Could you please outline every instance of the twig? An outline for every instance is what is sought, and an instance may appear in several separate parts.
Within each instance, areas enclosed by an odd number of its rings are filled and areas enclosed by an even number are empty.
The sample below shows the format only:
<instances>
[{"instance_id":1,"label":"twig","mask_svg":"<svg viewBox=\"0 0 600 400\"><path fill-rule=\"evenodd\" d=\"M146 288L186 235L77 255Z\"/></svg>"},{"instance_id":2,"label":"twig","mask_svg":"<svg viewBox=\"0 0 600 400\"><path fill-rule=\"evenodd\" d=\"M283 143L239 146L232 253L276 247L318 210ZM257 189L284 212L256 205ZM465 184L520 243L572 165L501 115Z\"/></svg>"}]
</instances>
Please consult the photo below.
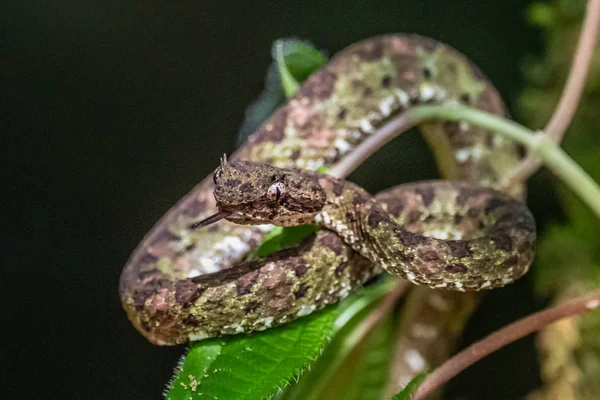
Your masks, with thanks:
<instances>
[{"instance_id":1,"label":"twig","mask_svg":"<svg viewBox=\"0 0 600 400\"><path fill-rule=\"evenodd\" d=\"M347 164L355 165L360 158L370 154L401 131L428 120L442 120L465 121L503 135L523 145L542 159L548 169L560 178L572 190L585 201L595 214L600 218L600 186L557 145L543 133L535 133L527 128L515 122L496 115L486 113L477 109L460 105L421 105L407 111L403 114L388 122L388 129L382 129L374 134L365 143L361 155L354 156ZM331 170L343 177L349 169L342 165L339 169L335 168Z\"/></svg>"},{"instance_id":2,"label":"twig","mask_svg":"<svg viewBox=\"0 0 600 400\"><path fill-rule=\"evenodd\" d=\"M546 135L556 143L560 143L565 131L574 115L583 91L596 44L598 31L600 23L600 0L589 0L588 2L586 15L580 35L577 49L574 58L572 67L565 87L558 105L545 129Z\"/></svg>"},{"instance_id":3,"label":"twig","mask_svg":"<svg viewBox=\"0 0 600 400\"><path fill-rule=\"evenodd\" d=\"M385 388L383 398L388 399L400 390L418 374L438 366L452 356L455 350L455 345L461 335L468 320L481 298L481 293L473 292L459 293L461 292L433 290L423 286L413 288L404 302L397 324L398 328L395 337L396 343L390 369L389 378Z\"/></svg>"},{"instance_id":4,"label":"twig","mask_svg":"<svg viewBox=\"0 0 600 400\"><path fill-rule=\"evenodd\" d=\"M335 321L333 329L333 334L335 335L353 319L360 313L374 304L373 309L376 307L376 303L381 303L385 297L388 294L395 289L397 279L391 278L372 288L367 295L357 295L355 300L339 314Z\"/></svg>"},{"instance_id":5,"label":"twig","mask_svg":"<svg viewBox=\"0 0 600 400\"><path fill-rule=\"evenodd\" d=\"M347 177L350 173L375 152L386 144L400 134L413 127L417 122L413 116L414 108L395 117L389 121L364 141L352 152L339 163L334 166L329 172L331 175L342 178Z\"/></svg>"},{"instance_id":6,"label":"twig","mask_svg":"<svg viewBox=\"0 0 600 400\"><path fill-rule=\"evenodd\" d=\"M352 154L330 171L333 175L344 177L369 156L400 133L424 121L435 119L459 121L463 120L507 136L527 147L530 155L522 164L534 164L533 173L538 167L539 159L545 162L546 166L585 201L600 218L600 187L558 145L566 129L572 118L581 95L594 49L600 16L600 0L590 0L573 66L566 86L558 106L547 127L548 134L534 132L512 121L474 109L462 106L418 106L393 119L359 146ZM448 361L428 377L417 392L415 399L423 398L465 368L494 351L561 318L582 313L600 306L600 290L573 301L533 315L516 322L478 342ZM511 182L524 181L529 175L523 178L505 180L505 187L509 187ZM519 172L522 167L515 169Z\"/></svg>"},{"instance_id":7,"label":"twig","mask_svg":"<svg viewBox=\"0 0 600 400\"><path fill-rule=\"evenodd\" d=\"M413 400L422 400L446 382L471 365L499 349L529 334L539 330L563 318L570 317L590 311L600 307L600 289L586 295L575 298L567 302L533 314L509 325L473 344L444 363L427 377L414 395Z\"/></svg>"},{"instance_id":8,"label":"twig","mask_svg":"<svg viewBox=\"0 0 600 400\"><path fill-rule=\"evenodd\" d=\"M530 130L514 122L495 115L486 113L473 108L457 105L439 105L435 106L419 105L393 118L358 146L355 150L339 163L330 169L329 174L343 178L350 174L355 168L376 151L400 134L424 121L437 119L442 120L444 119L458 121L464 120L477 125L493 130L525 145L529 148L535 147L535 140Z\"/></svg>"},{"instance_id":9,"label":"twig","mask_svg":"<svg viewBox=\"0 0 600 400\"><path fill-rule=\"evenodd\" d=\"M582 167L578 164L558 145L554 143L544 135L540 135L537 151L544 161L546 167L558 177L562 182L573 190L584 202L588 204L594 213L600 218L600 189L595 181L584 171Z\"/></svg>"},{"instance_id":10,"label":"twig","mask_svg":"<svg viewBox=\"0 0 600 400\"><path fill-rule=\"evenodd\" d=\"M589 0L585 19L581 31L571 70L561 96L559 103L545 129L546 134L554 143L559 144L575 113L583 91L596 44L600 23L600 0ZM526 181L541 166L541 162L535 153L530 152L526 158L516 167L500 185L500 189L507 189L520 182Z\"/></svg>"},{"instance_id":11,"label":"twig","mask_svg":"<svg viewBox=\"0 0 600 400\"><path fill-rule=\"evenodd\" d=\"M306 394L306 390L294 391L290 398L293 399L315 399L320 394L322 389L355 347L382 319L388 315L399 299L405 292L409 285L408 281L398 279L394 279L396 281L384 283L383 286L390 287L383 296L377 296L378 304L370 312L367 317L361 320L346 337L342 337L342 340L336 353L334 358L320 374L316 375L310 386L310 391ZM351 318L337 318L345 320L340 325L334 328L334 335L336 335L345 324L357 314L353 312ZM360 309L365 309L361 305ZM338 325L337 319L335 324Z\"/></svg>"},{"instance_id":12,"label":"twig","mask_svg":"<svg viewBox=\"0 0 600 400\"><path fill-rule=\"evenodd\" d=\"M585 19L581 31L577 49L575 54L572 68L558 105L545 130L548 137L555 143L560 143L566 129L572 119L583 91L594 51L600 24L600 0L589 0ZM335 176L345 177L373 153L401 133L421 122L419 107L415 107L391 120L373 135L365 140L360 146L340 163L331 169L330 173ZM529 146L529 154L509 175L500 185L500 190L512 187L515 183L523 182L537 170L541 164L539 155Z\"/></svg>"}]
</instances>

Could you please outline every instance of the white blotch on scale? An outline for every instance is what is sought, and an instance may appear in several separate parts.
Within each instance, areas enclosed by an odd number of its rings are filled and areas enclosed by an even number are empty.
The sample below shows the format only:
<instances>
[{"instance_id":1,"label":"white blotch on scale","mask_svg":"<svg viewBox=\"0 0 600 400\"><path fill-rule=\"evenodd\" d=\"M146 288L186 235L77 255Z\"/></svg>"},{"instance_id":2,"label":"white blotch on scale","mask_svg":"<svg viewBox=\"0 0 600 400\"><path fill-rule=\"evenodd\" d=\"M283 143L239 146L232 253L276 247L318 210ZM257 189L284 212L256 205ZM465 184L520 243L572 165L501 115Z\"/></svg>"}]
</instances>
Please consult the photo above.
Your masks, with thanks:
<instances>
[{"instance_id":1,"label":"white blotch on scale","mask_svg":"<svg viewBox=\"0 0 600 400\"><path fill-rule=\"evenodd\" d=\"M492 143L494 147L499 147L506 143L506 139L503 136L493 132Z\"/></svg>"},{"instance_id":2,"label":"white blotch on scale","mask_svg":"<svg viewBox=\"0 0 600 400\"><path fill-rule=\"evenodd\" d=\"M214 245L210 252L198 258L201 268L193 268L188 271L187 276L189 278L195 277L203 274L207 274L217 272L223 269L222 263L224 259L223 255L227 255L227 259L232 259L239 260L250 251L250 245L248 244L257 233L250 229L245 229L240 232L239 237L233 236L226 236ZM252 227L264 234L270 232L275 226L271 224L262 224Z\"/></svg>"},{"instance_id":3,"label":"white blotch on scale","mask_svg":"<svg viewBox=\"0 0 600 400\"><path fill-rule=\"evenodd\" d=\"M414 323L411 329L411 334L415 337L419 338L432 339L438 336L437 328L435 326L417 323Z\"/></svg>"},{"instance_id":4,"label":"white blotch on scale","mask_svg":"<svg viewBox=\"0 0 600 400\"><path fill-rule=\"evenodd\" d=\"M421 355L415 350L408 350L405 354L404 358L406 362L412 370L416 372L421 371L425 368L426 364L425 365L425 361Z\"/></svg>"},{"instance_id":5,"label":"white blotch on scale","mask_svg":"<svg viewBox=\"0 0 600 400\"><path fill-rule=\"evenodd\" d=\"M317 216L321 216L322 222L323 222L328 225L331 223L331 220L328 214L323 212L323 213L317 215ZM316 222L316 217L315 220Z\"/></svg>"},{"instance_id":6,"label":"white blotch on scale","mask_svg":"<svg viewBox=\"0 0 600 400\"><path fill-rule=\"evenodd\" d=\"M436 85L436 99L437 101L441 101L447 98L448 94L448 92L444 89Z\"/></svg>"},{"instance_id":7,"label":"white blotch on scale","mask_svg":"<svg viewBox=\"0 0 600 400\"><path fill-rule=\"evenodd\" d=\"M349 293L349 288L347 287L343 287L338 294L340 299L347 297L347 296Z\"/></svg>"},{"instance_id":8,"label":"white blotch on scale","mask_svg":"<svg viewBox=\"0 0 600 400\"><path fill-rule=\"evenodd\" d=\"M203 274L218 272L220 269L219 265L215 262L213 257L202 256L199 260L202 267L202 271L196 268L190 269L188 273L188 278L194 277Z\"/></svg>"},{"instance_id":9,"label":"white blotch on scale","mask_svg":"<svg viewBox=\"0 0 600 400\"><path fill-rule=\"evenodd\" d=\"M314 305L309 306L305 305L302 305L300 309L297 313L297 316L300 317L305 316L310 314L315 310L316 306Z\"/></svg>"},{"instance_id":10,"label":"white blotch on scale","mask_svg":"<svg viewBox=\"0 0 600 400\"><path fill-rule=\"evenodd\" d=\"M480 147L473 147L472 150L472 157L474 160L478 160L481 159L483 153L483 149Z\"/></svg>"},{"instance_id":11,"label":"white blotch on scale","mask_svg":"<svg viewBox=\"0 0 600 400\"><path fill-rule=\"evenodd\" d=\"M190 340L190 341L194 341L201 340L208 338L209 336L206 332L202 331L198 331L200 332L193 333L188 336Z\"/></svg>"},{"instance_id":12,"label":"white blotch on scale","mask_svg":"<svg viewBox=\"0 0 600 400\"><path fill-rule=\"evenodd\" d=\"M266 233L270 232L275 226L271 224L261 224L259 225L254 225L254 227L261 231L261 232Z\"/></svg>"},{"instance_id":13,"label":"white blotch on scale","mask_svg":"<svg viewBox=\"0 0 600 400\"><path fill-rule=\"evenodd\" d=\"M434 98L436 95L436 91L434 87L430 85L421 85L419 94L420 100L425 102L430 100Z\"/></svg>"},{"instance_id":14,"label":"white blotch on scale","mask_svg":"<svg viewBox=\"0 0 600 400\"><path fill-rule=\"evenodd\" d=\"M256 330L263 330L271 327L273 322L274 317L265 317L259 319L255 321Z\"/></svg>"},{"instance_id":15,"label":"white blotch on scale","mask_svg":"<svg viewBox=\"0 0 600 400\"><path fill-rule=\"evenodd\" d=\"M236 323L235 324L223 326L225 327L222 328L227 329L233 329L235 333L241 333L245 332L245 330L240 324Z\"/></svg>"},{"instance_id":16,"label":"white blotch on scale","mask_svg":"<svg viewBox=\"0 0 600 400\"><path fill-rule=\"evenodd\" d=\"M354 140L359 140L362 136L362 132L361 134L360 130L355 130L350 134L350 138Z\"/></svg>"},{"instance_id":17,"label":"white blotch on scale","mask_svg":"<svg viewBox=\"0 0 600 400\"><path fill-rule=\"evenodd\" d=\"M437 239L445 240L449 239L449 232L445 230L441 229L434 229L436 230L431 230L427 231L428 236L430 236Z\"/></svg>"},{"instance_id":18,"label":"white blotch on scale","mask_svg":"<svg viewBox=\"0 0 600 400\"><path fill-rule=\"evenodd\" d=\"M345 154L353 149L353 146L345 140L340 138L339 138L335 140L334 145L341 155Z\"/></svg>"},{"instance_id":19,"label":"white blotch on scale","mask_svg":"<svg viewBox=\"0 0 600 400\"><path fill-rule=\"evenodd\" d=\"M432 292L429 297L429 301L430 305L438 310L442 311L446 311L449 309L449 305L447 301L438 293Z\"/></svg>"},{"instance_id":20,"label":"white blotch on scale","mask_svg":"<svg viewBox=\"0 0 600 400\"><path fill-rule=\"evenodd\" d=\"M343 232L347 230L348 230L348 226L342 223L341 221L337 221L336 224L336 230L339 232Z\"/></svg>"},{"instance_id":21,"label":"white blotch on scale","mask_svg":"<svg viewBox=\"0 0 600 400\"><path fill-rule=\"evenodd\" d=\"M220 242L214 248L218 250L223 250L223 252L228 253L235 253L239 254L248 252L250 250L250 246L237 236L227 236Z\"/></svg>"},{"instance_id":22,"label":"white blotch on scale","mask_svg":"<svg viewBox=\"0 0 600 400\"><path fill-rule=\"evenodd\" d=\"M305 164L305 169L311 170L315 170L322 166L322 162L315 160L307 160Z\"/></svg>"},{"instance_id":23,"label":"white blotch on scale","mask_svg":"<svg viewBox=\"0 0 600 400\"><path fill-rule=\"evenodd\" d=\"M379 106L381 113L382 117L387 117L392 113L394 102L395 104L395 98L391 96L386 98L381 101Z\"/></svg>"},{"instance_id":24,"label":"white blotch on scale","mask_svg":"<svg viewBox=\"0 0 600 400\"><path fill-rule=\"evenodd\" d=\"M409 103L410 102L410 98L408 94L406 92L399 89L395 89L395 94L398 100L401 105L406 107Z\"/></svg>"},{"instance_id":25,"label":"white blotch on scale","mask_svg":"<svg viewBox=\"0 0 600 400\"><path fill-rule=\"evenodd\" d=\"M190 269L187 275L189 278L208 273L218 272L221 268L219 261L222 260L222 255L225 254L232 258L237 259L241 258L245 254L250 251L250 245L242 239L250 239L247 237L227 236L215 244L212 250L208 255L202 256L199 260L202 266L201 270L197 268Z\"/></svg>"},{"instance_id":26,"label":"white blotch on scale","mask_svg":"<svg viewBox=\"0 0 600 400\"><path fill-rule=\"evenodd\" d=\"M456 160L461 163L462 163L466 162L469 158L472 152L471 148L462 148L464 149L457 150L455 154Z\"/></svg>"},{"instance_id":27,"label":"white blotch on scale","mask_svg":"<svg viewBox=\"0 0 600 400\"><path fill-rule=\"evenodd\" d=\"M371 122L364 118L359 121L359 125L362 131L366 133L373 133L375 130Z\"/></svg>"}]
</instances>

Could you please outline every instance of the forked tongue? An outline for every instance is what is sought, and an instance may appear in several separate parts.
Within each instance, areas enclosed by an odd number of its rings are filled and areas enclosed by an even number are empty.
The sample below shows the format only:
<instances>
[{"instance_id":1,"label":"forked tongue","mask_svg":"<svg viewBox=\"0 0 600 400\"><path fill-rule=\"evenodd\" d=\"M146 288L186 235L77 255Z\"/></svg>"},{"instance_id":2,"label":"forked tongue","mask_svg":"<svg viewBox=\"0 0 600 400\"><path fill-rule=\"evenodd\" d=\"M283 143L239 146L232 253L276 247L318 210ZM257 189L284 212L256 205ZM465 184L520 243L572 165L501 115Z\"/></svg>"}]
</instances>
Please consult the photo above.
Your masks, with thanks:
<instances>
[{"instance_id":1,"label":"forked tongue","mask_svg":"<svg viewBox=\"0 0 600 400\"><path fill-rule=\"evenodd\" d=\"M189 228L191 229L195 229L212 224L232 214L232 212L226 211L220 211L210 216L205 219L195 223L191 224Z\"/></svg>"}]
</instances>

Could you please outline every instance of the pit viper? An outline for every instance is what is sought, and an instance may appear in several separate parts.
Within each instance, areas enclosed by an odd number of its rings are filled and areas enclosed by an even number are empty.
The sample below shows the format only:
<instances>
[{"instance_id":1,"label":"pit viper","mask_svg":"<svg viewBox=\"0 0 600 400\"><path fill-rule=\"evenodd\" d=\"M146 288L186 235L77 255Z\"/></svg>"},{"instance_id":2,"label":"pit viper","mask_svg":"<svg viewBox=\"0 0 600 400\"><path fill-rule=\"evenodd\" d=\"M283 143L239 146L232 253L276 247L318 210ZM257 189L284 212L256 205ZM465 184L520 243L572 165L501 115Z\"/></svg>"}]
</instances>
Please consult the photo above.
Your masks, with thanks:
<instances>
[{"instance_id":1,"label":"pit viper","mask_svg":"<svg viewBox=\"0 0 600 400\"><path fill-rule=\"evenodd\" d=\"M164 215L134 251L121 274L119 289L123 307L135 328L151 342L158 345L173 345L217 336L262 330L296 320L343 298L385 269L413 282L445 290L482 290L509 284L526 272L534 255L535 223L523 203L524 188L519 184L504 194L492 190L502 176L522 160L525 152L518 144L493 132L461 122L433 121L419 126L434 155L442 176L450 181L431 181L402 185L371 196L354 184L311 172L338 163L393 118L418 104L461 103L492 113L508 116L499 94L489 80L465 56L443 43L418 35L397 35L377 36L352 45L335 55L324 68L310 76L293 98L280 108L225 162ZM260 259L244 260L251 250L257 248L274 223L285 225L292 223L316 222L325 227L295 246ZM212 215L231 219L198 230L193 224Z\"/></svg>"}]
</instances>

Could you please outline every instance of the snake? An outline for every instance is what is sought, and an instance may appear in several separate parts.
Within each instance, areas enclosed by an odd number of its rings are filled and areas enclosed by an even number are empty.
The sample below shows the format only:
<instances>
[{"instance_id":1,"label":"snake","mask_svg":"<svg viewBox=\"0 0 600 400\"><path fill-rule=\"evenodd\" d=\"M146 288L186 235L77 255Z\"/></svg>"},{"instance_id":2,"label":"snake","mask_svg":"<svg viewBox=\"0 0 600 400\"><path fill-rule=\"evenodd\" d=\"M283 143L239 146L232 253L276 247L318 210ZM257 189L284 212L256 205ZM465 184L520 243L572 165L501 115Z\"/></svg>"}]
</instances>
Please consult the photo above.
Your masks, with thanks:
<instances>
[{"instance_id":1,"label":"snake","mask_svg":"<svg viewBox=\"0 0 600 400\"><path fill-rule=\"evenodd\" d=\"M133 326L150 342L157 345L174 345L226 335L260 331L296 320L343 299L384 270L419 284L442 290L479 291L508 285L526 274L534 256L535 222L524 203L525 189L520 183L502 192L496 190L502 177L525 157L523 146L497 133L462 122L430 121L418 126L434 155L443 179L399 185L372 196L352 182L315 172L339 163L394 118L420 104L464 104L505 117L509 116L498 92L488 78L462 53L434 39L412 34L391 34L364 39L339 52L320 70L311 75L294 96L272 114L232 155L177 203L152 228L131 255L120 275L119 290L122 305ZM315 223L323 228L293 246L261 258L248 259L274 225L288 225Z\"/></svg>"}]
</instances>

